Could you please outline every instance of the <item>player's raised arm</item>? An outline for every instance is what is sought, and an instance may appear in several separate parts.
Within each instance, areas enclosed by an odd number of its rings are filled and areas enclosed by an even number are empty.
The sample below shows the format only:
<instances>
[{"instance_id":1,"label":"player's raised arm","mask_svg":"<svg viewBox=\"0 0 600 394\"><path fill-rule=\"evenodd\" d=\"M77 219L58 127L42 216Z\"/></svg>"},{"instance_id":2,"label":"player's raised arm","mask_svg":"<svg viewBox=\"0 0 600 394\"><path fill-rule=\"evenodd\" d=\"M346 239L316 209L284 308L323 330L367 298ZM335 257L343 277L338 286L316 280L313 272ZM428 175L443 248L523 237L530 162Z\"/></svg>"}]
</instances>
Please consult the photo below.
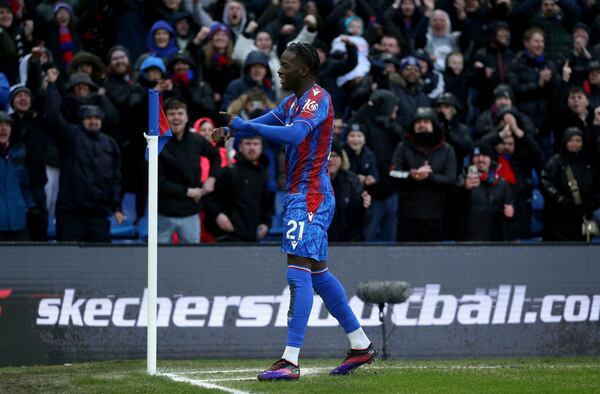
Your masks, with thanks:
<instances>
[{"instance_id":1,"label":"player's raised arm","mask_svg":"<svg viewBox=\"0 0 600 394\"><path fill-rule=\"evenodd\" d=\"M230 123L230 128L233 128L236 136L240 133L255 135L258 135L274 143L290 145L296 145L301 143L306 137L310 131L310 125L306 122L299 121L295 122L290 126L274 126L246 121L236 116Z\"/></svg>"}]
</instances>

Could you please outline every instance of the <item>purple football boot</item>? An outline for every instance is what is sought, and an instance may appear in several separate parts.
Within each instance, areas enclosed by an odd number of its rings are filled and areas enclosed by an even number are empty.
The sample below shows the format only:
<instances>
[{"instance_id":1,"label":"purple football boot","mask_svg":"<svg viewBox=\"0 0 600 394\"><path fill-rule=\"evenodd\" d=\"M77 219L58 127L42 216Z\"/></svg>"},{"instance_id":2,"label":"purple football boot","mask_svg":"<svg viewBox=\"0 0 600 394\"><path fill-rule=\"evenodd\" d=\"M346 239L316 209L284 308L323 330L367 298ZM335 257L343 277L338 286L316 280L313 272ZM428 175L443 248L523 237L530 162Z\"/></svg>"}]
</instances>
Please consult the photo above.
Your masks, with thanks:
<instances>
[{"instance_id":1,"label":"purple football boot","mask_svg":"<svg viewBox=\"0 0 600 394\"><path fill-rule=\"evenodd\" d=\"M365 364L369 364L374 361L377 355L377 351L371 343L368 348L360 350L350 349L346 354L345 360L337 367L333 369L330 373L332 375L345 375L350 373L354 370Z\"/></svg>"},{"instance_id":2,"label":"purple football boot","mask_svg":"<svg viewBox=\"0 0 600 394\"><path fill-rule=\"evenodd\" d=\"M300 375L300 370L299 366L295 365L285 359L281 359L276 362L269 368L258 375L258 380L261 381L288 380L295 380L299 379Z\"/></svg>"}]
</instances>

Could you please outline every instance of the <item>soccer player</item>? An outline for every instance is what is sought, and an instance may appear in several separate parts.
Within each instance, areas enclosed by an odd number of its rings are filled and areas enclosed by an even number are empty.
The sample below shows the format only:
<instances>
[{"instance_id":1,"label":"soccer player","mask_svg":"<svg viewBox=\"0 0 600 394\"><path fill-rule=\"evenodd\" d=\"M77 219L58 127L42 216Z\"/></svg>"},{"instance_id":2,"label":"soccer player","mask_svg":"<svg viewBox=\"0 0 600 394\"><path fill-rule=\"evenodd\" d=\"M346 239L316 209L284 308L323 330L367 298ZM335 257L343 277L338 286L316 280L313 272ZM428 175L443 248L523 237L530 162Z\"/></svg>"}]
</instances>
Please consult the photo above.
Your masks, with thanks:
<instances>
[{"instance_id":1,"label":"soccer player","mask_svg":"<svg viewBox=\"0 0 600 394\"><path fill-rule=\"evenodd\" d=\"M283 89L293 92L274 110L249 122L230 114L229 130L221 127L213 138L222 139L224 134L229 132L236 137L258 135L273 142L286 145L287 182L284 206L284 231L281 250L287 254L287 279L290 290L287 345L281 358L258 376L259 380L293 380L301 377L298 360L313 302L313 289L319 294L331 314L337 319L349 338L351 347L342 363L330 372L334 375L346 374L366 363L372 362L376 356L376 350L364 332L349 305L343 286L329 270L326 263L328 254L327 231L334 214L335 202L330 178L327 172L327 164L332 142L334 113L330 94L316 83L319 61L317 53L310 44L297 43L289 46L281 55L281 66L278 71Z\"/></svg>"}]
</instances>

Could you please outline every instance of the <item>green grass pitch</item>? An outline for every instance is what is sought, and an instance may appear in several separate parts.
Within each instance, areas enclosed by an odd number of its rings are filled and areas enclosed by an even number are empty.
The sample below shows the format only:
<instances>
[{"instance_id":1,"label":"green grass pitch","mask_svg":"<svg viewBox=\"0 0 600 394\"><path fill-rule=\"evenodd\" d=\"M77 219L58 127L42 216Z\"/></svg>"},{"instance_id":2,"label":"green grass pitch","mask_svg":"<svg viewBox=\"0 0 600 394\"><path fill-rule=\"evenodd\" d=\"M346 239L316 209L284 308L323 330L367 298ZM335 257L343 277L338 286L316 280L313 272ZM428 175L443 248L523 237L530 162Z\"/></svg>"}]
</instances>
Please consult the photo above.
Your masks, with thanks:
<instances>
[{"instance_id":1,"label":"green grass pitch","mask_svg":"<svg viewBox=\"0 0 600 394\"><path fill-rule=\"evenodd\" d=\"M220 360L158 361L159 376L146 376L144 361L118 361L52 366L18 367L0 368L0 393L211 393L348 393L559 393L600 393L600 357L581 357L577 358L539 358L429 361L408 361L402 360L378 361L362 368L348 376L329 376L328 371L340 360L303 360L301 364L301 380L294 382L256 382L256 375L273 360Z\"/></svg>"}]
</instances>

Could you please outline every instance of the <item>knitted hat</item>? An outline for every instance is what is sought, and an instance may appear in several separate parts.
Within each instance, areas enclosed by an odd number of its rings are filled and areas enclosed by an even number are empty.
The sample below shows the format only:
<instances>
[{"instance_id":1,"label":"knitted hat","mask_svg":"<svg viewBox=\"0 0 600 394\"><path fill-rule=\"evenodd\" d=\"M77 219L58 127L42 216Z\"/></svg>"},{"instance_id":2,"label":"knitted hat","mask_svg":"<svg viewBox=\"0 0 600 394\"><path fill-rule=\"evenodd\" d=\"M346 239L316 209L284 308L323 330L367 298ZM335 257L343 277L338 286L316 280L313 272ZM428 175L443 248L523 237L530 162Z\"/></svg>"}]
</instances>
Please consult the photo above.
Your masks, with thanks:
<instances>
[{"instance_id":1,"label":"knitted hat","mask_svg":"<svg viewBox=\"0 0 600 394\"><path fill-rule=\"evenodd\" d=\"M6 112L2 111L0 111L0 123L10 123L11 125L13 124L13 120Z\"/></svg>"},{"instance_id":2,"label":"knitted hat","mask_svg":"<svg viewBox=\"0 0 600 394\"><path fill-rule=\"evenodd\" d=\"M228 27L224 24L219 22L216 22L212 24L208 36L209 41L217 32L221 31L226 32L231 39L231 33Z\"/></svg>"},{"instance_id":3,"label":"knitted hat","mask_svg":"<svg viewBox=\"0 0 600 394\"><path fill-rule=\"evenodd\" d=\"M413 66L417 67L421 72L421 66L419 61L416 57L412 56L405 56L400 62L400 67L399 67L401 71L408 67L409 66Z\"/></svg>"},{"instance_id":4,"label":"knitted hat","mask_svg":"<svg viewBox=\"0 0 600 394\"><path fill-rule=\"evenodd\" d=\"M71 6L67 3L58 1L60 2L56 2L53 7L53 13L55 14L62 8L66 9L72 16L73 14L73 10Z\"/></svg>"},{"instance_id":5,"label":"knitted hat","mask_svg":"<svg viewBox=\"0 0 600 394\"><path fill-rule=\"evenodd\" d=\"M18 93L19 94L21 92L25 92L29 94L30 98L33 99L33 95L30 89L26 87L23 83L19 83L14 85L10 88L10 93L8 102L11 107L14 99Z\"/></svg>"},{"instance_id":6,"label":"knitted hat","mask_svg":"<svg viewBox=\"0 0 600 394\"><path fill-rule=\"evenodd\" d=\"M98 106L94 105L83 105L79 108L78 112L79 118L83 120L83 119L95 116L101 118L99 119L104 119L104 113L102 109Z\"/></svg>"},{"instance_id":7,"label":"knitted hat","mask_svg":"<svg viewBox=\"0 0 600 394\"><path fill-rule=\"evenodd\" d=\"M480 141L475 144L475 145L473 149L473 156L481 155L490 157L491 159L495 159L496 157L496 152L492 147L491 145L486 142Z\"/></svg>"}]
</instances>

